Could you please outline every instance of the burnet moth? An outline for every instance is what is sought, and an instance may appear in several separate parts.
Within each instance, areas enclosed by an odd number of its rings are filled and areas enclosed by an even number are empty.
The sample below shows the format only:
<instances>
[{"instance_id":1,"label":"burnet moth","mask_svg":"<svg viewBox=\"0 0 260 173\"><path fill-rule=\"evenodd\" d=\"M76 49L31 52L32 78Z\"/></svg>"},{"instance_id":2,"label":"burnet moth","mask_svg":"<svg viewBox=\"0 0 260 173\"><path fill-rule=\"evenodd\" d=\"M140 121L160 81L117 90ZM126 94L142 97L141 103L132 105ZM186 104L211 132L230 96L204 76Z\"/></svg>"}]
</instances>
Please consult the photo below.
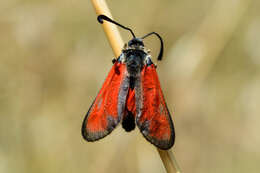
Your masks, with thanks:
<instances>
[{"instance_id":1,"label":"burnet moth","mask_svg":"<svg viewBox=\"0 0 260 173\"><path fill-rule=\"evenodd\" d=\"M113 131L120 121L122 123L122 127L128 132L134 129L136 124L143 135L146 139L157 147L166 150L171 148L174 144L175 136L174 126L162 92L156 70L156 67L153 63L148 49L144 46L143 39L151 35L155 35L159 38L161 45L160 52L157 59L162 61L163 49L163 41L159 34L155 32L152 32L140 38L137 38L131 29L116 22L104 15L98 15L98 20L102 25L103 19L131 32L133 39L128 42L124 47L120 56L112 61L113 65L102 87L88 111L84 119L82 127L82 134L85 140L90 141L95 141L105 137Z\"/></svg>"}]
</instances>

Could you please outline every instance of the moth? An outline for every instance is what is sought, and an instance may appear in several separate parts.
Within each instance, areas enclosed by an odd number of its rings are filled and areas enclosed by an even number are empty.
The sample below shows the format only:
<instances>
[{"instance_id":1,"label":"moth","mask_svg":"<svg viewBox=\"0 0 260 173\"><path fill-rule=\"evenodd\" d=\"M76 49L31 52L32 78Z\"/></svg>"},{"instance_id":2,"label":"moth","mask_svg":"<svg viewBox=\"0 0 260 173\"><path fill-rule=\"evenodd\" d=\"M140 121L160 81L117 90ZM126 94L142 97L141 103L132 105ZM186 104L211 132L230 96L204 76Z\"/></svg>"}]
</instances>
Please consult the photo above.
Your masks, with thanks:
<instances>
[{"instance_id":1,"label":"moth","mask_svg":"<svg viewBox=\"0 0 260 173\"><path fill-rule=\"evenodd\" d=\"M85 140L90 141L95 141L105 137L113 131L120 122L125 131L129 132L135 129L136 124L143 136L151 143L157 147L165 150L169 149L173 146L175 139L175 132L173 122L165 101L156 70L156 66L152 61L148 50L144 45L143 39L151 35L155 35L159 38L161 45L160 52L157 59L162 61L163 51L163 41L160 35L156 32L152 32L140 38L137 38L131 29L120 24L104 15L98 15L98 21L102 24L104 20L105 20L131 32L133 38L124 47L120 56L112 61L113 62L113 66L104 82L102 87L89 109L84 119L82 127L82 134Z\"/></svg>"}]
</instances>

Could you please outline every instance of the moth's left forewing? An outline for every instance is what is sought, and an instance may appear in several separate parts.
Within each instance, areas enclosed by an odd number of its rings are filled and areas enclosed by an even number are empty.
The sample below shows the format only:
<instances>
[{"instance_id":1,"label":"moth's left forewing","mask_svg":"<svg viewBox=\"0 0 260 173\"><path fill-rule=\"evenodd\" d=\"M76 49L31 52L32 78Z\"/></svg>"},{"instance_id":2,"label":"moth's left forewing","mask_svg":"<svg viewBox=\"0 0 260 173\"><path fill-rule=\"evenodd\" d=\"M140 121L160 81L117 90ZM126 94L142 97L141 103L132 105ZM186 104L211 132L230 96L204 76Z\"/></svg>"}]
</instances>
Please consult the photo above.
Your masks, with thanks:
<instances>
[{"instance_id":1,"label":"moth's left forewing","mask_svg":"<svg viewBox=\"0 0 260 173\"><path fill-rule=\"evenodd\" d=\"M84 138L88 141L95 141L100 139L104 137L113 131L113 130L121 120L123 116L124 112L125 104L129 86L129 80L126 75L126 69L125 65L120 63L116 62L113 66L108 75L103 85L96 98L89 109L84 119L82 126L82 134Z\"/></svg>"},{"instance_id":2,"label":"moth's left forewing","mask_svg":"<svg viewBox=\"0 0 260 173\"><path fill-rule=\"evenodd\" d=\"M161 149L168 149L172 147L174 143L175 138L175 134L174 127L169 110L168 109L161 89L160 84L156 70L155 66L153 64L149 66L144 66L144 67L141 73L140 80L140 86L136 86L136 106L139 105L136 109L137 116L136 118L137 124L141 132L147 140L156 146Z\"/></svg>"}]
</instances>

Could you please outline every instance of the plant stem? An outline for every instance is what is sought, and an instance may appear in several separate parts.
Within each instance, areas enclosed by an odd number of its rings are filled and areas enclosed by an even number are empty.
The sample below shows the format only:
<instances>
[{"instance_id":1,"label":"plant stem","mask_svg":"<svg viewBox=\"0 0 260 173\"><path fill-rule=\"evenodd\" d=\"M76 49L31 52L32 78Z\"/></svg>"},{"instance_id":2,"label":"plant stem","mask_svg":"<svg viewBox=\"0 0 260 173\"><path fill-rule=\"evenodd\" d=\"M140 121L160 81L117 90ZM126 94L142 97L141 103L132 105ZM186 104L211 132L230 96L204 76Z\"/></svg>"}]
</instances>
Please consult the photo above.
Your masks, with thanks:
<instances>
[{"instance_id":1,"label":"plant stem","mask_svg":"<svg viewBox=\"0 0 260 173\"><path fill-rule=\"evenodd\" d=\"M181 171L178 165L177 160L176 160L174 155L171 150L166 150L168 151L162 150L161 150L157 148L157 150L163 162L165 168L167 172L168 173L181 173Z\"/></svg>"},{"instance_id":2,"label":"plant stem","mask_svg":"<svg viewBox=\"0 0 260 173\"><path fill-rule=\"evenodd\" d=\"M120 56L123 45L123 41L117 28L115 25L105 21L104 22L102 25L103 28L108 40L113 51L116 57ZM97 16L101 14L105 15L111 18L112 18L112 16L109 10L105 0L91 0L96 12Z\"/></svg>"}]
</instances>

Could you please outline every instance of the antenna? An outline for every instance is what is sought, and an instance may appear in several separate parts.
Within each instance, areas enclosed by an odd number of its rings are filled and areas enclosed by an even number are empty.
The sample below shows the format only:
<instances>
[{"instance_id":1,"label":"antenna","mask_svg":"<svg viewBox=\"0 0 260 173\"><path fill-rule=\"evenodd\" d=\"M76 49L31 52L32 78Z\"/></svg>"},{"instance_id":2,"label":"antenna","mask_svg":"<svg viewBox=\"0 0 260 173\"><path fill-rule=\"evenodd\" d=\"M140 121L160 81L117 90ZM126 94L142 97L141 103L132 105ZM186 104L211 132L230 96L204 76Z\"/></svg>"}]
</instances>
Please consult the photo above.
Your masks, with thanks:
<instances>
[{"instance_id":1,"label":"antenna","mask_svg":"<svg viewBox=\"0 0 260 173\"><path fill-rule=\"evenodd\" d=\"M152 33L149 33L142 37L141 39L143 39L153 34L157 36L160 40L161 46L159 54L157 59L158 61L162 60L163 52L164 50L163 41L161 37L158 33L154 32L150 32Z\"/></svg>"},{"instance_id":2,"label":"antenna","mask_svg":"<svg viewBox=\"0 0 260 173\"><path fill-rule=\"evenodd\" d=\"M103 20L105 20L114 24L121 27L122 28L130 31L134 39L135 37L136 39L135 35L131 29L120 24L114 21L108 17L104 15L99 15L97 19L99 23L103 24Z\"/></svg>"},{"instance_id":3,"label":"antenna","mask_svg":"<svg viewBox=\"0 0 260 173\"><path fill-rule=\"evenodd\" d=\"M118 26L119 26L124 29L130 31L133 37L133 38L137 38L136 37L132 30L131 29L120 24L115 21L114 21L108 17L104 15L99 15L97 19L99 23L103 24L103 20L105 20ZM163 41L161 37L158 33L154 32L150 32L152 33L149 33L142 37L141 39L143 39L151 35L156 35L160 40L161 45L159 54L157 59L158 61L162 60L163 52L164 50Z\"/></svg>"}]
</instances>

